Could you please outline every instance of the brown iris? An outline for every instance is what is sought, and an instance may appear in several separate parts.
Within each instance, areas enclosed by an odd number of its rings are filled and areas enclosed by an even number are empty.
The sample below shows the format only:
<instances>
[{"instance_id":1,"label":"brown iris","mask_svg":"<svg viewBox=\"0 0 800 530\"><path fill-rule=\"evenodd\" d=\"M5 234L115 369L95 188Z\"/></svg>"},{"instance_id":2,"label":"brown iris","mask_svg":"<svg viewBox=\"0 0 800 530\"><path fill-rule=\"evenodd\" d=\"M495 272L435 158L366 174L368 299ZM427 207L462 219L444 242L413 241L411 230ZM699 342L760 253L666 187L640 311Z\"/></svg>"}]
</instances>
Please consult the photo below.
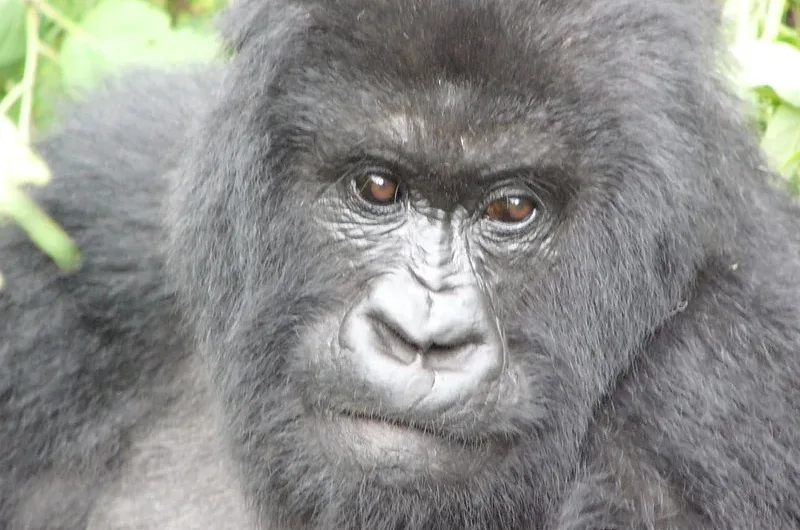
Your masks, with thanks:
<instances>
[{"instance_id":1,"label":"brown iris","mask_svg":"<svg viewBox=\"0 0 800 530\"><path fill-rule=\"evenodd\" d=\"M360 179L356 182L359 194L367 201L373 204L380 205L389 205L395 203L398 193L398 186L397 182L379 174L375 173L371 173Z\"/></svg>"},{"instance_id":2,"label":"brown iris","mask_svg":"<svg viewBox=\"0 0 800 530\"><path fill-rule=\"evenodd\" d=\"M521 196L510 196L497 199L491 202L485 210L485 216L492 220L503 223L520 223L525 221L531 217L535 211L535 204L533 200L527 197Z\"/></svg>"}]
</instances>

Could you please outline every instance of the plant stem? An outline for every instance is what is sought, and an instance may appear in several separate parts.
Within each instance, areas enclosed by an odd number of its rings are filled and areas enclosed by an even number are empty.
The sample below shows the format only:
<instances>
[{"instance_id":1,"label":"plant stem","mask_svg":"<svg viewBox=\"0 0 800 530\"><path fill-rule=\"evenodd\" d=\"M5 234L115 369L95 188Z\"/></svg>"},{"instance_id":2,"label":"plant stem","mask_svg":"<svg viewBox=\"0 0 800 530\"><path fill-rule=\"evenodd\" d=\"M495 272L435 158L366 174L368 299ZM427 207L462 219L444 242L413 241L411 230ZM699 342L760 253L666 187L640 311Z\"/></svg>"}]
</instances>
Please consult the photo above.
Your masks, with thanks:
<instances>
[{"instance_id":1,"label":"plant stem","mask_svg":"<svg viewBox=\"0 0 800 530\"><path fill-rule=\"evenodd\" d=\"M38 42L40 16L38 11L34 6L29 4L26 9L26 54L22 80L20 84L22 88L20 111L20 117L18 129L23 140L26 144L30 144L34 89L39 55Z\"/></svg>"}]
</instances>

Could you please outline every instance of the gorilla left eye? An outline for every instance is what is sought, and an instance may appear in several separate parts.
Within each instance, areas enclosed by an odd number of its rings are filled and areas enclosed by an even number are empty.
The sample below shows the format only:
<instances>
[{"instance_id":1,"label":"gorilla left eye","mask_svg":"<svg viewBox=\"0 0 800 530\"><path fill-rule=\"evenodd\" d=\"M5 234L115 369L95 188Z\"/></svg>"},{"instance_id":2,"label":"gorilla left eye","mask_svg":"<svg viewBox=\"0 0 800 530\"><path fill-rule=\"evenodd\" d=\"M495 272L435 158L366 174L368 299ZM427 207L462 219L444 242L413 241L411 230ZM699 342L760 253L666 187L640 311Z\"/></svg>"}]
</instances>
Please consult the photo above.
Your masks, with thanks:
<instances>
[{"instance_id":1,"label":"gorilla left eye","mask_svg":"<svg viewBox=\"0 0 800 530\"><path fill-rule=\"evenodd\" d=\"M489 219L500 223L515 224L521 223L528 220L535 214L536 208L536 203L532 198L523 196L506 196L493 200L484 211L484 216Z\"/></svg>"},{"instance_id":2,"label":"gorilla left eye","mask_svg":"<svg viewBox=\"0 0 800 530\"><path fill-rule=\"evenodd\" d=\"M359 196L370 204L381 206L386 206L395 204L399 199L399 183L385 175L375 172L368 172L354 179L354 185Z\"/></svg>"}]
</instances>

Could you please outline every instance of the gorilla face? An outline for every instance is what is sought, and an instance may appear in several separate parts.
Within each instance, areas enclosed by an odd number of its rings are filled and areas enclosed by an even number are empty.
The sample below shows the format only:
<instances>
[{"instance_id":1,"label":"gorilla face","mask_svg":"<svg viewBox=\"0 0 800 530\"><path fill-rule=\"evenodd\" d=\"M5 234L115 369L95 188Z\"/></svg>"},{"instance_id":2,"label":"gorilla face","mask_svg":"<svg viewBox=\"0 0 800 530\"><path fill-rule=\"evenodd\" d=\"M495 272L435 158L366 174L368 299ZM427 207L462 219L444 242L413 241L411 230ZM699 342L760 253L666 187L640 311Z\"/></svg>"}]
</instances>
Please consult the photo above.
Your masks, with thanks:
<instances>
[{"instance_id":1,"label":"gorilla face","mask_svg":"<svg viewBox=\"0 0 800 530\"><path fill-rule=\"evenodd\" d=\"M641 8L630 2L494 2L342 2L245 2L231 14L231 37L238 52L223 96L187 157L170 202L171 267L199 341L227 407L231 448L241 465L251 499L272 510L266 520L294 528L525 528L541 524L542 512L562 496L593 409L650 333L680 304L699 261L703 234L694 221L705 212L702 156L694 147L701 132L691 115L703 91L692 72L702 61L693 36L654 1ZM661 17L650 35L630 30L649 16Z\"/></svg>"},{"instance_id":2,"label":"gorilla face","mask_svg":"<svg viewBox=\"0 0 800 530\"><path fill-rule=\"evenodd\" d=\"M463 194L443 194L425 185L431 169L406 157L402 150L371 149L362 143L363 152L343 152L343 162L333 162L335 179L310 203L317 214L312 218L339 258L339 267L351 271L355 279L332 312L319 316L317 326L304 337L296 359L307 388L325 389L324 397L311 392L307 399L318 416L317 427L336 461L351 452L354 466L381 469L380 479L388 473L412 479L420 473L465 477L478 466L463 466L465 460L501 457L507 451L509 428L497 424L500 413L518 402L525 377L511 361L503 327L498 323L490 260L511 260L523 241L541 238L546 221L528 168L480 177L486 182L468 185ZM475 177L463 174L464 182Z\"/></svg>"},{"instance_id":3,"label":"gorilla face","mask_svg":"<svg viewBox=\"0 0 800 530\"><path fill-rule=\"evenodd\" d=\"M309 115L301 137L287 134L268 148L267 161L280 160L283 167L264 171L284 180L264 182L263 201L281 220L265 215L263 232L251 258L263 263L246 282L261 291L244 295L249 308L233 318L241 328L230 335L239 347L225 352L216 369L226 376L228 396L247 412L232 431L242 434L235 447L250 447L242 456L248 469L263 469L252 485L258 498L276 498L275 508L301 523L317 519L319 528L382 527L434 528L432 521L451 522L434 514L441 509L483 529L528 512L527 500L541 495L536 474L537 461L575 447L556 447L535 439L557 412L548 402L556 398L567 407L572 399L561 387L565 382L552 376L554 363L536 337L526 335L525 323L537 308L535 279L527 269L533 262L544 270L552 260L549 246L567 199L558 168L541 168L522 158L501 167L484 157L506 139L485 138L467 130L472 112L444 96L437 81L420 109L409 103L398 105L376 124L375 119L392 100L379 98L358 112L342 101L327 108L307 108L298 104L311 96L296 93L270 101L274 120L293 125L292 116ZM332 82L315 101L337 101L344 89ZM504 489L503 504L469 511ZM431 142L443 144L433 153L424 152Z\"/></svg>"}]
</instances>

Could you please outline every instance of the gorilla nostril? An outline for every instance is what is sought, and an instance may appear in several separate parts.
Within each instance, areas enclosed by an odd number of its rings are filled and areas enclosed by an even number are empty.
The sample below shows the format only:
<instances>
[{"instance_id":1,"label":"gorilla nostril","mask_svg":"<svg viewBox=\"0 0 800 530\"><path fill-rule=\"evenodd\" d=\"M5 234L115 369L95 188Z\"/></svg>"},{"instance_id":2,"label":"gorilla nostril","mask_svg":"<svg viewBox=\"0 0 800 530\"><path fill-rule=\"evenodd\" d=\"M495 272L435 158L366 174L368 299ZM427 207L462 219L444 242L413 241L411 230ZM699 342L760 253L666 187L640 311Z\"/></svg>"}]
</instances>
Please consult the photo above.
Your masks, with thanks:
<instances>
[{"instance_id":1,"label":"gorilla nostril","mask_svg":"<svg viewBox=\"0 0 800 530\"><path fill-rule=\"evenodd\" d=\"M479 332L470 330L468 331L462 331L461 334L448 341L437 340L432 342L429 351L440 350L444 352L458 350L469 347L479 346L485 344L485 337Z\"/></svg>"},{"instance_id":2,"label":"gorilla nostril","mask_svg":"<svg viewBox=\"0 0 800 530\"><path fill-rule=\"evenodd\" d=\"M424 352L425 358L424 365L432 369L455 370L462 370L468 364L467 359L471 356L477 354L484 343L479 337L470 335L465 337L457 342L439 343L434 343Z\"/></svg>"},{"instance_id":3,"label":"gorilla nostril","mask_svg":"<svg viewBox=\"0 0 800 530\"><path fill-rule=\"evenodd\" d=\"M478 335L470 333L456 338L451 341L434 341L426 348L424 353L431 357L454 358L482 344L482 340Z\"/></svg>"},{"instance_id":4,"label":"gorilla nostril","mask_svg":"<svg viewBox=\"0 0 800 530\"><path fill-rule=\"evenodd\" d=\"M402 362L409 364L424 350L424 345L420 345L405 333L397 326L390 324L388 320L383 318L376 314L369 314L367 317L371 324L374 333L378 342L379 349L386 355L396 358Z\"/></svg>"}]
</instances>

